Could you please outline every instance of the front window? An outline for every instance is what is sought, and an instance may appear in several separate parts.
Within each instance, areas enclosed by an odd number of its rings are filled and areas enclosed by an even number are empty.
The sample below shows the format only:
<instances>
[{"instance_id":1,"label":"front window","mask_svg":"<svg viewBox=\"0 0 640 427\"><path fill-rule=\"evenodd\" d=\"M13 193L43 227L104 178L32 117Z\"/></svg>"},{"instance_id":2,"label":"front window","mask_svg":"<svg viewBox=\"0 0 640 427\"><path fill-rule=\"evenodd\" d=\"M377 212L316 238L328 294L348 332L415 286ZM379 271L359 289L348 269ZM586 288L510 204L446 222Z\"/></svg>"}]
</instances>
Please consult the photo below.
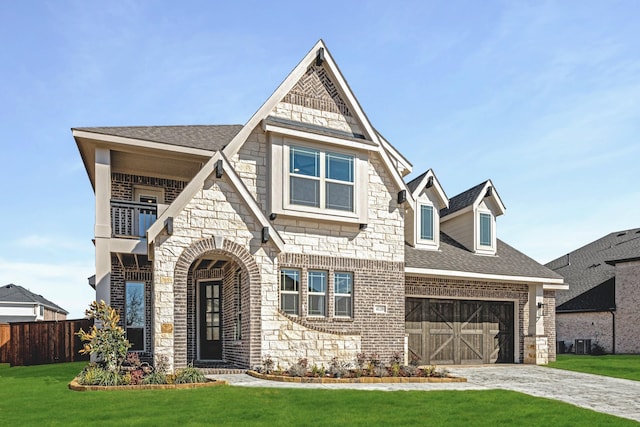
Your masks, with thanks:
<instances>
[{"instance_id":1,"label":"front window","mask_svg":"<svg viewBox=\"0 0 640 427\"><path fill-rule=\"evenodd\" d=\"M433 206L427 205L420 205L420 239L425 240L434 241L434 223Z\"/></svg>"},{"instance_id":2,"label":"front window","mask_svg":"<svg viewBox=\"0 0 640 427\"><path fill-rule=\"evenodd\" d=\"M336 210L354 212L354 157L349 155L327 152L303 147L291 146L290 151L289 180L290 190L289 199L291 204Z\"/></svg>"},{"instance_id":3,"label":"front window","mask_svg":"<svg viewBox=\"0 0 640 427\"><path fill-rule=\"evenodd\" d=\"M335 316L346 317L352 317L352 306L353 284L353 274L346 272L336 272L334 275L335 312Z\"/></svg>"},{"instance_id":4,"label":"front window","mask_svg":"<svg viewBox=\"0 0 640 427\"><path fill-rule=\"evenodd\" d=\"M327 273L322 271L310 271L308 274L308 314L311 316L326 316L326 300L327 278Z\"/></svg>"},{"instance_id":5,"label":"front window","mask_svg":"<svg viewBox=\"0 0 640 427\"><path fill-rule=\"evenodd\" d=\"M492 219L490 214L480 213L480 246L492 246L492 234L491 227Z\"/></svg>"},{"instance_id":6,"label":"front window","mask_svg":"<svg viewBox=\"0 0 640 427\"><path fill-rule=\"evenodd\" d=\"M282 269L280 276L280 307L282 311L289 314L298 315L299 313L299 302L300 280L300 270Z\"/></svg>"},{"instance_id":7,"label":"front window","mask_svg":"<svg viewBox=\"0 0 640 427\"><path fill-rule=\"evenodd\" d=\"M144 351L144 338L145 316L144 282L126 282L125 297L125 322L127 338L132 345L131 351Z\"/></svg>"}]
</instances>

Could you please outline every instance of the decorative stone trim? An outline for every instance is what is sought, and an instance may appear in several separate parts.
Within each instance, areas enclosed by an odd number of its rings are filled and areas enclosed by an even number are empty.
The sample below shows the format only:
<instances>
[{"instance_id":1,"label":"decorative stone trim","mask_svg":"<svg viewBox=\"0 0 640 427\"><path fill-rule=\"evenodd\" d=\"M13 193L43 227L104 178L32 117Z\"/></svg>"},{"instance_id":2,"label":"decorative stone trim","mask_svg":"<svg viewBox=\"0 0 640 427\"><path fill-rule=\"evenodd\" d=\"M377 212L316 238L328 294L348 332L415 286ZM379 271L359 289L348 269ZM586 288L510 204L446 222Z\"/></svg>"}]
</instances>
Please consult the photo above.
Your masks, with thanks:
<instances>
[{"instance_id":1,"label":"decorative stone trim","mask_svg":"<svg viewBox=\"0 0 640 427\"><path fill-rule=\"evenodd\" d=\"M349 117L352 115L347 105L343 100L340 94L322 66L310 65L305 73L291 90L284 98L283 101L293 104L325 111L339 113Z\"/></svg>"},{"instance_id":2,"label":"decorative stone trim","mask_svg":"<svg viewBox=\"0 0 640 427\"><path fill-rule=\"evenodd\" d=\"M278 313L290 321L300 325L306 328L319 332L332 334L337 335L361 335L361 331L345 331L347 330L338 331L331 328L328 326L335 326L336 321L340 322L341 321L347 323L353 323L353 319L349 318L342 319L338 318L331 319L333 323L327 324L327 327L324 327L320 324L314 323L307 321L302 318L288 314L280 309L278 309Z\"/></svg>"},{"instance_id":3,"label":"decorative stone trim","mask_svg":"<svg viewBox=\"0 0 640 427\"><path fill-rule=\"evenodd\" d=\"M283 253L278 256L281 267L289 267L298 268L311 266L315 269L354 270L370 270L404 272L404 262L383 261L368 259L344 258L321 255L316 255L293 253Z\"/></svg>"},{"instance_id":4,"label":"decorative stone trim","mask_svg":"<svg viewBox=\"0 0 640 427\"><path fill-rule=\"evenodd\" d=\"M443 378L435 377L364 377L356 378L302 377L293 377L273 375L264 374L249 370L247 374L253 377L265 380L274 381L295 383L318 384L372 384L383 383L381 384L400 383L450 383L467 382L467 379L463 377L447 377Z\"/></svg>"},{"instance_id":5,"label":"decorative stone trim","mask_svg":"<svg viewBox=\"0 0 640 427\"><path fill-rule=\"evenodd\" d=\"M68 389L75 391L99 391L122 390L143 390L166 389L191 389L216 386L226 385L229 383L224 380L212 380L205 383L170 384L157 384L135 385L109 386L83 385L79 384L76 377L68 385Z\"/></svg>"}]
</instances>

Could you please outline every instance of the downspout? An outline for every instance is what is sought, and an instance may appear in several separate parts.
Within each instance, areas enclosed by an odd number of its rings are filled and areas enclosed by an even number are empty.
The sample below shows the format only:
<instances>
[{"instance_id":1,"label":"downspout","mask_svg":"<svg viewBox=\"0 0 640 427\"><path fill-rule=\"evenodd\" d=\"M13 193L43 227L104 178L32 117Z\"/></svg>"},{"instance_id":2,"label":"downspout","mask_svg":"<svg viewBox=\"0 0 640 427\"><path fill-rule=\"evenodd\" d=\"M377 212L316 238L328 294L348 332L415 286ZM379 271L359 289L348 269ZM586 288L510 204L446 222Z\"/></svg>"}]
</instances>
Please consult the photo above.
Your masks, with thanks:
<instances>
[{"instance_id":1,"label":"downspout","mask_svg":"<svg viewBox=\"0 0 640 427\"><path fill-rule=\"evenodd\" d=\"M610 309L610 312L612 316L612 354L616 354L615 349L616 336L615 329L615 311L612 309Z\"/></svg>"}]
</instances>

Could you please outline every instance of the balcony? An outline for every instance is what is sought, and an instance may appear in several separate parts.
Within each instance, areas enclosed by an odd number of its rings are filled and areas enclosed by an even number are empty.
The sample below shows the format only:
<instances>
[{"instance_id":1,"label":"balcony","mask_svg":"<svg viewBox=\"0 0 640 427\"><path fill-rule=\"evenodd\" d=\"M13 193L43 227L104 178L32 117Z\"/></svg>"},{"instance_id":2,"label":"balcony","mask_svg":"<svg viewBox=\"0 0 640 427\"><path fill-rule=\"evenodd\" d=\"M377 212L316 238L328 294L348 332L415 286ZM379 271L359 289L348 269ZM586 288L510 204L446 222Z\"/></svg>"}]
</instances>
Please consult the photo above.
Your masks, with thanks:
<instances>
[{"instance_id":1,"label":"balcony","mask_svg":"<svg viewBox=\"0 0 640 427\"><path fill-rule=\"evenodd\" d=\"M111 222L112 236L123 238L143 238L148 228L156 221L158 209L157 205L148 203L125 201L111 200Z\"/></svg>"}]
</instances>

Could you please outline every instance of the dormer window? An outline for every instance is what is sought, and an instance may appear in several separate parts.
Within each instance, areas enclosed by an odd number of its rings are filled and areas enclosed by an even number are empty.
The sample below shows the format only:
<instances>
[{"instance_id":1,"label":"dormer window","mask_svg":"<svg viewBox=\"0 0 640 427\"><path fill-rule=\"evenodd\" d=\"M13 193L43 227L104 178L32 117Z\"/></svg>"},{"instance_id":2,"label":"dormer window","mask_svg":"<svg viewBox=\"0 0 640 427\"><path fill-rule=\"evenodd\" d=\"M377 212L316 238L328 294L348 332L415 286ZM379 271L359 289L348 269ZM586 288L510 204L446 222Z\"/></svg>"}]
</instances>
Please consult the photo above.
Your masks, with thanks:
<instances>
[{"instance_id":1,"label":"dormer window","mask_svg":"<svg viewBox=\"0 0 640 427\"><path fill-rule=\"evenodd\" d=\"M420 240L432 242L434 241L434 211L433 206L421 204L420 207Z\"/></svg>"},{"instance_id":2,"label":"dormer window","mask_svg":"<svg viewBox=\"0 0 640 427\"><path fill-rule=\"evenodd\" d=\"M479 215L480 219L479 224L479 245L484 246L491 247L493 242L492 239L492 219L491 214L485 213L480 213Z\"/></svg>"}]
</instances>

